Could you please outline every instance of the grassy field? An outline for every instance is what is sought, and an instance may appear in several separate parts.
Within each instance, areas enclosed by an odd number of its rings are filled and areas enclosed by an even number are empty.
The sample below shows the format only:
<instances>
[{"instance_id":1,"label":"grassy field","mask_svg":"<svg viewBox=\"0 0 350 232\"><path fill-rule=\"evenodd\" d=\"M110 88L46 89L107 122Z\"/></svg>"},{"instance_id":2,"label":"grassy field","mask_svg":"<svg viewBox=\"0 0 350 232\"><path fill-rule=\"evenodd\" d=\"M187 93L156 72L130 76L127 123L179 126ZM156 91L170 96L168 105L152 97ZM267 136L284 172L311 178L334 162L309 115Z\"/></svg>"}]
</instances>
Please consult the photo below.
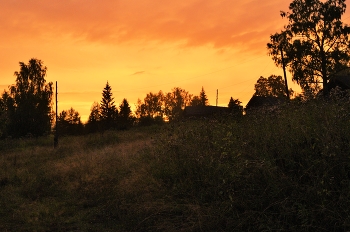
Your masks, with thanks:
<instances>
[{"instance_id":1,"label":"grassy field","mask_svg":"<svg viewBox=\"0 0 350 232\"><path fill-rule=\"evenodd\" d=\"M53 139L47 137L35 139L11 140L0 141L0 231L348 231L350 227L350 105L348 101L333 102L310 102L306 104L291 104L276 110L262 110L237 120L227 116L209 119L189 120L166 125L134 128L128 131L110 131L100 134L61 138L57 149L53 149Z\"/></svg>"}]
</instances>

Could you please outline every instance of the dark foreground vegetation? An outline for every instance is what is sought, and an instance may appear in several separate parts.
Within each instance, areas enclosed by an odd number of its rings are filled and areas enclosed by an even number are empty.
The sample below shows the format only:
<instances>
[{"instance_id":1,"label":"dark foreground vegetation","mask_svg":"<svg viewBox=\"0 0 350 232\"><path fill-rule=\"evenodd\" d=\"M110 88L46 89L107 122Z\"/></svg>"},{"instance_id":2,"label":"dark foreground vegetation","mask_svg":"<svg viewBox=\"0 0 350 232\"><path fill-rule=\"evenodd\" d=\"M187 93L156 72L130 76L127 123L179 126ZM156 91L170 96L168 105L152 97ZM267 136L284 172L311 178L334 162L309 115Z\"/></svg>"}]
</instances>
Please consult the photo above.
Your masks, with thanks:
<instances>
[{"instance_id":1,"label":"dark foreground vegetation","mask_svg":"<svg viewBox=\"0 0 350 232\"><path fill-rule=\"evenodd\" d=\"M246 115L238 121L228 117L190 120L165 125L136 128L126 131L109 131L99 134L63 138L57 149L53 149L52 138L43 137L20 140L0 140L0 231L7 231L350 231L350 105L348 100L337 101L300 103L287 105L274 110L268 109Z\"/></svg>"}]
</instances>

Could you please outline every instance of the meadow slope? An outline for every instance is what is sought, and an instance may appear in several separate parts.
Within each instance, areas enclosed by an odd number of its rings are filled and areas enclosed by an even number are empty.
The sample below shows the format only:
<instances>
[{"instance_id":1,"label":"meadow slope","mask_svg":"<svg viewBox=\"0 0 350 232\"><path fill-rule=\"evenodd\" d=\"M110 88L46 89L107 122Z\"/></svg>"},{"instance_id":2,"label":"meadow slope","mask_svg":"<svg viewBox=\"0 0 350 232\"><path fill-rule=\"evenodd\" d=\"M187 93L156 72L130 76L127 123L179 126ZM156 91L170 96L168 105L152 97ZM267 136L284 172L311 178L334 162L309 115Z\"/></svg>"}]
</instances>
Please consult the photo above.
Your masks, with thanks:
<instances>
[{"instance_id":1,"label":"meadow slope","mask_svg":"<svg viewBox=\"0 0 350 232\"><path fill-rule=\"evenodd\" d=\"M349 100L301 103L289 104L273 110L264 109L237 119L227 116L208 119L187 120L160 126L140 127L125 131L110 131L100 134L61 138L57 149L53 148L52 137L0 141L0 231L7 231L346 231L350 229L350 113Z\"/></svg>"}]
</instances>

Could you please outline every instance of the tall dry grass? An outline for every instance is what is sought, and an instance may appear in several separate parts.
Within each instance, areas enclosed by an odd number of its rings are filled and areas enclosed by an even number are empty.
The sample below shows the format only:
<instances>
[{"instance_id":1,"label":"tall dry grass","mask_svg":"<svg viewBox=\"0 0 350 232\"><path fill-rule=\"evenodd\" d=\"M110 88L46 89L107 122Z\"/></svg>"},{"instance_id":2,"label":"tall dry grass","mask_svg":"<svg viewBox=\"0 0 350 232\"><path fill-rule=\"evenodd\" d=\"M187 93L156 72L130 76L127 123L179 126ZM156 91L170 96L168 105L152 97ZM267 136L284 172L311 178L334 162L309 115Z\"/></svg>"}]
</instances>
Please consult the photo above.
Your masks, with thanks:
<instances>
[{"instance_id":1,"label":"tall dry grass","mask_svg":"<svg viewBox=\"0 0 350 232\"><path fill-rule=\"evenodd\" d=\"M1 141L0 170L0 230L5 231L346 231L350 229L350 191L349 187L350 169L350 103L346 100L289 104L273 110L265 109L249 114L238 120L229 117L209 119L190 120L159 126L136 128L128 131L61 138L58 149L52 148L52 138L9 141Z\"/></svg>"},{"instance_id":2,"label":"tall dry grass","mask_svg":"<svg viewBox=\"0 0 350 232\"><path fill-rule=\"evenodd\" d=\"M347 231L350 227L349 209L350 205L349 185L350 171L350 109L349 100L340 101L311 101L307 103L293 103L273 109L263 109L247 115L239 122L227 119L192 121L177 125L164 133L158 146L148 154L152 157L151 172L155 179L160 180L166 190L164 204L171 209L157 216L163 222L175 221L173 225L181 225L181 229L189 231ZM170 227L173 231L179 228Z\"/></svg>"},{"instance_id":3,"label":"tall dry grass","mask_svg":"<svg viewBox=\"0 0 350 232\"><path fill-rule=\"evenodd\" d=\"M144 192L148 187L145 182L147 181L138 160L139 153L151 145L151 139L147 136L152 135L152 131L139 131L116 132L107 132L103 134L61 138L57 149L53 148L52 138L29 139L8 141L2 141L5 145L12 144L2 148L0 159L0 231L93 231L124 230L124 225L120 223L124 216L123 210L129 208L123 203L128 201L129 195L133 196L139 192Z\"/></svg>"}]
</instances>

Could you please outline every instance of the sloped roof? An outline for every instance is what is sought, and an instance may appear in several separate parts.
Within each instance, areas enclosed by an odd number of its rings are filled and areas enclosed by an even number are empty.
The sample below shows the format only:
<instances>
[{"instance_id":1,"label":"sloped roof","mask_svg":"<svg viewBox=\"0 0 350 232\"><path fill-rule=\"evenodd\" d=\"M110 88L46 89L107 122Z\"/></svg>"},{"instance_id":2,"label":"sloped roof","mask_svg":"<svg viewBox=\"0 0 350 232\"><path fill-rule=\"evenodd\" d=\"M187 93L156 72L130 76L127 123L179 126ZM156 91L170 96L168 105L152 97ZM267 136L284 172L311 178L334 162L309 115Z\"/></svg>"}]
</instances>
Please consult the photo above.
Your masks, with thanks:
<instances>
[{"instance_id":1,"label":"sloped roof","mask_svg":"<svg viewBox=\"0 0 350 232\"><path fill-rule=\"evenodd\" d=\"M203 116L207 116L222 113L227 113L228 111L228 107L212 106L186 106L184 111L184 115L187 117L195 116L198 117Z\"/></svg>"},{"instance_id":2,"label":"sloped roof","mask_svg":"<svg viewBox=\"0 0 350 232\"><path fill-rule=\"evenodd\" d=\"M276 105L285 101L285 99L284 98L268 96L253 96L247 104L246 107L246 109L248 109L265 106L271 106Z\"/></svg>"}]
</instances>

